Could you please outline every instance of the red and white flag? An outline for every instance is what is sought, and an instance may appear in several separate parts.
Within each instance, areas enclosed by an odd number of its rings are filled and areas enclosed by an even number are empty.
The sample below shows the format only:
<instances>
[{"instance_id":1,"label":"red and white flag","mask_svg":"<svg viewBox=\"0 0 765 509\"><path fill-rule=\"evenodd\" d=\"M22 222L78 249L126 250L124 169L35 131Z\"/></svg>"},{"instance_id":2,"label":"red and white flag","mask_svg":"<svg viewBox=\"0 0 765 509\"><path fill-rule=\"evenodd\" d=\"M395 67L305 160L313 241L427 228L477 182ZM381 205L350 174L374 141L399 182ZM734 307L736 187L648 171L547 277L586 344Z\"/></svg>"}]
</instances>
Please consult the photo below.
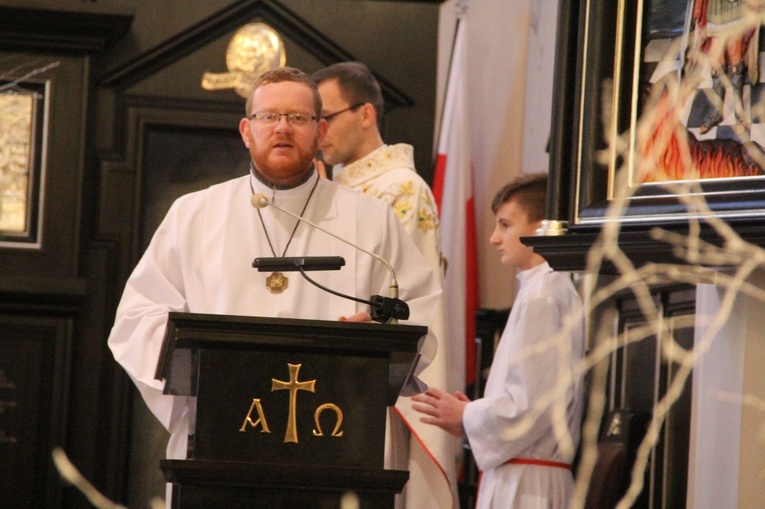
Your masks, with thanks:
<instances>
[{"instance_id":1,"label":"red and white flag","mask_svg":"<svg viewBox=\"0 0 765 509\"><path fill-rule=\"evenodd\" d=\"M450 340L450 370L454 379L450 380L449 391L462 390L476 380L475 317L478 306L478 279L476 245L476 228L473 192L472 160L470 150L470 129L468 121L467 92L467 20L464 16L458 23L447 84L447 88L442 116L433 189L440 215L442 251L447 263L444 285L448 336Z\"/></svg>"}]
</instances>

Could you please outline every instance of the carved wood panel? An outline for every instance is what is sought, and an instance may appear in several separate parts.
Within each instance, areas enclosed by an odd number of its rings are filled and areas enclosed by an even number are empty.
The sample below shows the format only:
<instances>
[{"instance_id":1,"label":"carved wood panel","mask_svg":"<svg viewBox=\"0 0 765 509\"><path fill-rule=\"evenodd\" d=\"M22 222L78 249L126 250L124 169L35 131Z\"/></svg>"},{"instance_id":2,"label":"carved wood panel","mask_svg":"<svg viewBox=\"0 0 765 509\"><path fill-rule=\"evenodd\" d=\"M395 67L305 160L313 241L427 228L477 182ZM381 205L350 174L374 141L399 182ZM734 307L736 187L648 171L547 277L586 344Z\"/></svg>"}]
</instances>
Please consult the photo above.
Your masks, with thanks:
<instances>
[{"instance_id":1,"label":"carved wood panel","mask_svg":"<svg viewBox=\"0 0 765 509\"><path fill-rule=\"evenodd\" d=\"M657 405L665 399L673 383L682 384L680 397L672 404L662 425L659 439L652 450L645 477L645 486L635 506L642 508L685 507L688 467L691 391L690 377L683 382L678 364L667 357L667 349L671 343L686 350L692 349L694 335L695 289L691 287L654 288L651 304L658 310L666 326L663 330L647 321L633 294L619 297L612 303L617 311L617 349L612 352L608 384L608 409L627 408L637 413L653 415Z\"/></svg>"}]
</instances>

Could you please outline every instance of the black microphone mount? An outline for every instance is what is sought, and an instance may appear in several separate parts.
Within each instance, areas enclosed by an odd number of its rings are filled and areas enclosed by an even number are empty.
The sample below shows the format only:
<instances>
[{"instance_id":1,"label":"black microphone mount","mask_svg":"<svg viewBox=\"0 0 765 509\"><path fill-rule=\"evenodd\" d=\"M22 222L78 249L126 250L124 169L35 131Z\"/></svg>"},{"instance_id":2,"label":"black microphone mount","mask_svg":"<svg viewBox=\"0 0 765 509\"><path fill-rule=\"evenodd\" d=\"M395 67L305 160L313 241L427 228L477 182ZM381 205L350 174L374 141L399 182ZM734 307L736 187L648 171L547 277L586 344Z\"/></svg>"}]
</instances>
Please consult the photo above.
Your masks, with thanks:
<instances>
[{"instance_id":1,"label":"black microphone mount","mask_svg":"<svg viewBox=\"0 0 765 509\"><path fill-rule=\"evenodd\" d=\"M345 265L345 259L339 256L318 256L310 257L304 256L302 257L267 257L255 258L252 264L253 268L257 268L259 272L282 272L308 270L338 270Z\"/></svg>"}]
</instances>

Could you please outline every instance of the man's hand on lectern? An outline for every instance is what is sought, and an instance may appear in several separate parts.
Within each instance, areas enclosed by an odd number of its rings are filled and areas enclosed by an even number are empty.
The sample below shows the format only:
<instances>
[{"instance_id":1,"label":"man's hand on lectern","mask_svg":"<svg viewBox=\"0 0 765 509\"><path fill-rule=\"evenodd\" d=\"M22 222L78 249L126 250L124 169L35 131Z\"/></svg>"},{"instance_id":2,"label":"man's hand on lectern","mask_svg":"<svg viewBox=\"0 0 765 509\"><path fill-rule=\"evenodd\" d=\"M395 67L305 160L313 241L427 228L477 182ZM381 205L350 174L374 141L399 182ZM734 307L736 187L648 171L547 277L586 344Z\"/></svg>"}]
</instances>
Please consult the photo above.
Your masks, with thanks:
<instances>
[{"instance_id":1,"label":"man's hand on lectern","mask_svg":"<svg viewBox=\"0 0 765 509\"><path fill-rule=\"evenodd\" d=\"M359 312L349 316L341 316L337 319L342 322L372 322L371 315L367 312Z\"/></svg>"}]
</instances>

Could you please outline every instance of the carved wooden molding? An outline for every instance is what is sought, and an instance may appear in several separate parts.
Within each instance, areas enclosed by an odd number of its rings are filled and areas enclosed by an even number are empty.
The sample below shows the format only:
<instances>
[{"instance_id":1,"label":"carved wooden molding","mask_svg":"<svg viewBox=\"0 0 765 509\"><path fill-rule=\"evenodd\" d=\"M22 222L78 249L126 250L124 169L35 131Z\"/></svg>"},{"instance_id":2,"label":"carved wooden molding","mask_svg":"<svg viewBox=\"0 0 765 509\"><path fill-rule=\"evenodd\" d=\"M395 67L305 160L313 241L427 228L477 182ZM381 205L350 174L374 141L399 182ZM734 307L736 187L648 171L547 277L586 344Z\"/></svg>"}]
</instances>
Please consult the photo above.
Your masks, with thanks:
<instances>
[{"instance_id":1,"label":"carved wooden molding","mask_svg":"<svg viewBox=\"0 0 765 509\"><path fill-rule=\"evenodd\" d=\"M94 52L100 50L126 33L132 24L135 8L124 2L109 2L108 7L98 3L78 3L69 2L64 11L61 7L52 7L53 2L44 2L32 0L25 0L17 2L5 2L0 8L0 46L7 49L37 49Z\"/></svg>"},{"instance_id":2,"label":"carved wooden molding","mask_svg":"<svg viewBox=\"0 0 765 509\"><path fill-rule=\"evenodd\" d=\"M583 231L571 231L567 235L523 237L523 243L534 248L535 252L543 256L554 269L565 271L583 271L587 269L587 257L590 249L597 241L600 234L600 230ZM619 247L636 267L649 263L660 263L683 264L684 260L676 256L673 245L654 239L649 230L638 230L632 231L625 229L620 232L618 239ZM750 224L734 223L733 228L742 239L757 246L765 246L765 228L755 222ZM712 228L702 227L698 237L703 241L720 246L724 241ZM611 263L604 263L599 272L603 274L617 274L616 270ZM681 235L687 235L687 227L668 227L667 229Z\"/></svg>"},{"instance_id":3,"label":"carved wooden molding","mask_svg":"<svg viewBox=\"0 0 765 509\"><path fill-rule=\"evenodd\" d=\"M233 4L157 46L145 52L118 68L109 71L97 79L99 85L123 90L190 54L205 45L251 20L260 18L279 32L282 37L290 39L318 60L328 65L336 62L358 60L356 57L328 38L312 25L276 0L244 0ZM383 77L374 73L379 83L388 109L414 105L414 100Z\"/></svg>"}]
</instances>

